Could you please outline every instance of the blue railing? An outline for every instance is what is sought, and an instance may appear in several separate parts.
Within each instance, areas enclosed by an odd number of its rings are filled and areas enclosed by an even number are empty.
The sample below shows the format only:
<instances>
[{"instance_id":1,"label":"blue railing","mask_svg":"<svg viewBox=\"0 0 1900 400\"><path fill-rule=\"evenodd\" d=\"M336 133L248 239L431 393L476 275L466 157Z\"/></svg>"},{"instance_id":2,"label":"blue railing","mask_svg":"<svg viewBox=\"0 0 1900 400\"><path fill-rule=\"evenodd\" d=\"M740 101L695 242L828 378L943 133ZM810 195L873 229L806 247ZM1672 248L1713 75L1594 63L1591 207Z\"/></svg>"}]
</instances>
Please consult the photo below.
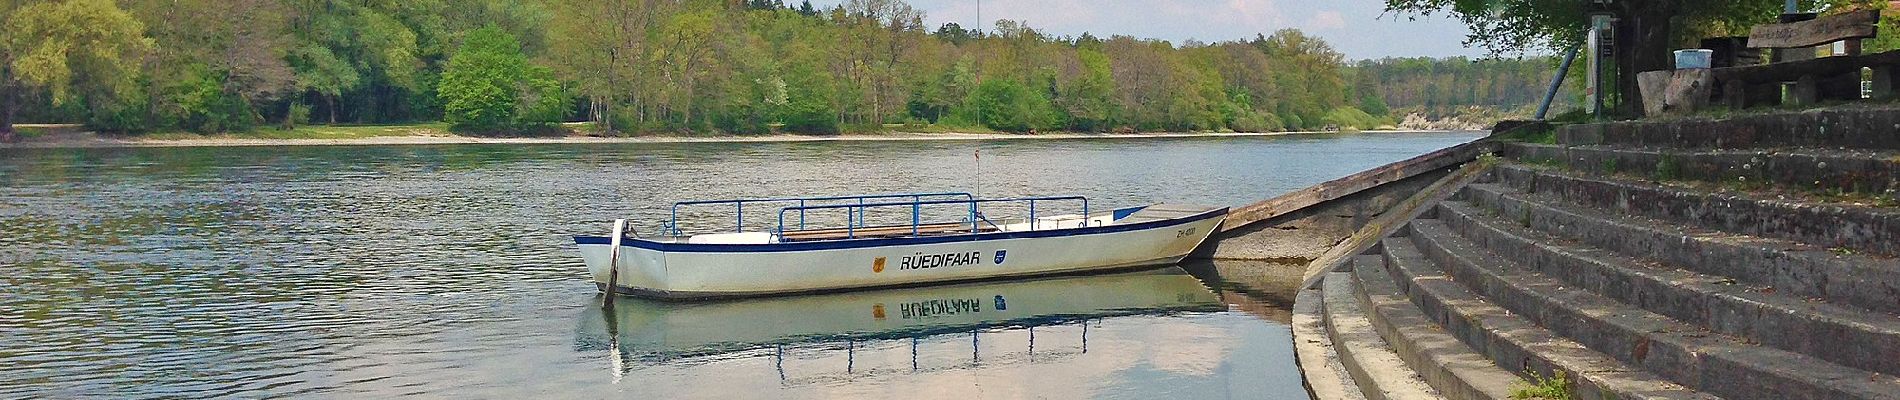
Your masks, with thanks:
<instances>
[{"instance_id":1,"label":"blue railing","mask_svg":"<svg viewBox=\"0 0 1900 400\"><path fill-rule=\"evenodd\" d=\"M923 206L940 205L966 205L971 233L980 231L979 221L986 220L979 208L982 203L1027 203L1028 219L1032 231L1037 226L1036 205L1037 201L1080 201L1085 226L1089 217L1089 207L1088 198L1081 196L1056 196L1052 197L1034 197L999 199L934 200L926 201L918 199L908 202L895 202L848 204L838 204L807 206L803 205L782 208L779 213L779 227L774 233L783 234L786 230L785 218L788 212L797 211L800 218L799 230L803 230L803 216L807 210L845 209L847 217L846 230L846 238L855 238L856 230L863 222L864 210L870 208L911 206L911 236L918 236L921 232Z\"/></svg>"},{"instance_id":2,"label":"blue railing","mask_svg":"<svg viewBox=\"0 0 1900 400\"><path fill-rule=\"evenodd\" d=\"M788 198L764 198L688 201L674 203L670 217L663 229L674 236L680 236L682 232L678 224L679 210L684 206L731 204L735 205L735 232L743 232L744 224L744 208L746 203L787 203L796 202L798 207L805 207L810 202L827 202L855 200L857 205L865 205L867 200L876 200L909 198L914 202L919 202L929 198L948 197L963 197L965 201L974 200L974 196L966 192L940 192L938 193L913 193L846 196ZM804 227L804 215L801 209L798 222L800 228ZM783 212L781 212L780 223L782 231L783 225ZM860 214L855 220L862 219Z\"/></svg>"}]
</instances>

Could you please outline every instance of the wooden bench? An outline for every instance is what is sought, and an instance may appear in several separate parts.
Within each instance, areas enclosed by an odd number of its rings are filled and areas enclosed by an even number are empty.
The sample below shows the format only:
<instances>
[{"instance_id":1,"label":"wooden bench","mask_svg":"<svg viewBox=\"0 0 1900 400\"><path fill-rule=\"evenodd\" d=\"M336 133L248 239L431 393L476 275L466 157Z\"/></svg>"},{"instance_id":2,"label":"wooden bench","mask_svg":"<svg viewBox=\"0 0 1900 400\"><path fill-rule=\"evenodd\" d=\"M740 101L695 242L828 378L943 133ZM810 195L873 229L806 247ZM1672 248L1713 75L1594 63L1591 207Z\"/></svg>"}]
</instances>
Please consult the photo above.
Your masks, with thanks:
<instances>
[{"instance_id":1,"label":"wooden bench","mask_svg":"<svg viewBox=\"0 0 1900 400\"><path fill-rule=\"evenodd\" d=\"M1894 52L1866 55L1861 54L1861 40L1875 38L1880 17L1878 10L1864 10L1795 22L1759 25L1752 29L1745 46L1750 51L1769 49L1774 52L1773 63L1735 66L1710 69L1709 74L1721 103L1733 109L1766 104L1779 104L1782 100L1782 85L1792 84L1788 96L1795 104L1812 104L1824 100L1857 100L1861 98L1862 68L1874 69L1875 98L1892 95L1892 75L1895 66L1900 65L1900 55ZM1830 57L1816 57L1816 46L1830 45L1840 41L1845 51Z\"/></svg>"},{"instance_id":2,"label":"wooden bench","mask_svg":"<svg viewBox=\"0 0 1900 400\"><path fill-rule=\"evenodd\" d=\"M919 224L914 231L911 225L901 225L848 228L835 228L789 231L782 232L779 239L784 242L845 239L850 238L866 238L910 236L914 233L921 236L970 233L971 229L970 223L954 223ZM993 232L999 229L985 224L977 230L983 232Z\"/></svg>"}]
</instances>

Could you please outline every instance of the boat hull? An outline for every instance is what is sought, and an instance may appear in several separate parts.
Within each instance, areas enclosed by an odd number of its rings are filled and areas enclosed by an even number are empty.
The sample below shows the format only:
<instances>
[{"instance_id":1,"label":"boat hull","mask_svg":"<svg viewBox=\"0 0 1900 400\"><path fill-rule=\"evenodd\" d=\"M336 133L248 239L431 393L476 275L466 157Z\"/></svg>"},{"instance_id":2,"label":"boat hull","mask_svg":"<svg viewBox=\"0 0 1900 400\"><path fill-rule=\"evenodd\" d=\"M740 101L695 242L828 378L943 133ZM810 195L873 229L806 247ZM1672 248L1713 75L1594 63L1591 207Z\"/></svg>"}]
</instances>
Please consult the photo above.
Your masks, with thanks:
<instances>
[{"instance_id":1,"label":"boat hull","mask_svg":"<svg viewBox=\"0 0 1900 400\"><path fill-rule=\"evenodd\" d=\"M1004 232L966 235L762 244L682 244L629 239L622 242L616 292L644 297L682 299L762 296L947 283L1013 277L1061 274L1176 263L1201 244L1223 220L1227 210L1223 208L1175 219L1134 224L1020 232ZM609 276L610 243L605 237L576 237L594 281L605 291Z\"/></svg>"}]
</instances>

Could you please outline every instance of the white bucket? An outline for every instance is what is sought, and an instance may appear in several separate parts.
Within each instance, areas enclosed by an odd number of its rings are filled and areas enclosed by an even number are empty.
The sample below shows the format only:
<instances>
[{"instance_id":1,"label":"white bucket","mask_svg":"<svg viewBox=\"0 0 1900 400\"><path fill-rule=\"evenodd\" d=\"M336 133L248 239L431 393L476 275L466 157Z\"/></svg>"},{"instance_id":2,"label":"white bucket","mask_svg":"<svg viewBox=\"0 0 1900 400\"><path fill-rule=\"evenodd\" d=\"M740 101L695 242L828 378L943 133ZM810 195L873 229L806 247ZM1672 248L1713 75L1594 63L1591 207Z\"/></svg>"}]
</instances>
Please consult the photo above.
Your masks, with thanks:
<instances>
[{"instance_id":1,"label":"white bucket","mask_svg":"<svg viewBox=\"0 0 1900 400\"><path fill-rule=\"evenodd\" d=\"M1713 51L1708 49L1683 49L1674 52L1676 69L1706 69L1711 67Z\"/></svg>"}]
</instances>

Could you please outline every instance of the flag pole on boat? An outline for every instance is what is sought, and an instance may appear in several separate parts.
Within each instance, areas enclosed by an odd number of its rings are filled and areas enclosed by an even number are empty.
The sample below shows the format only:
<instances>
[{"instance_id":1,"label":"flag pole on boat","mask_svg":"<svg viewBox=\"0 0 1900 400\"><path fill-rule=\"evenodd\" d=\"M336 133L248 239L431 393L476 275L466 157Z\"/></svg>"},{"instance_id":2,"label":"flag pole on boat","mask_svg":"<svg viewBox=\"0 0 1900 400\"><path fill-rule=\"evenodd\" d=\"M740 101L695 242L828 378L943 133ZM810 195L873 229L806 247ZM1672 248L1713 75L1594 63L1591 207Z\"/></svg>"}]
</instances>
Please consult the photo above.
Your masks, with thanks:
<instances>
[{"instance_id":1,"label":"flag pole on boat","mask_svg":"<svg viewBox=\"0 0 1900 400\"><path fill-rule=\"evenodd\" d=\"M972 184L971 192L975 194L975 199L983 199L981 191L983 180L981 165L980 142L972 153L975 160L975 175L972 180L976 181ZM982 219L982 215L975 202L970 203L971 221L972 233L978 230L977 220Z\"/></svg>"},{"instance_id":2,"label":"flag pole on boat","mask_svg":"<svg viewBox=\"0 0 1900 400\"><path fill-rule=\"evenodd\" d=\"M609 268L610 275L607 286L604 291L605 295L605 300L604 307L609 308L613 308L615 297L615 287L617 286L618 268L618 256L620 252L621 243L626 221L625 219L616 219L613 225L613 229L610 235Z\"/></svg>"}]
</instances>

